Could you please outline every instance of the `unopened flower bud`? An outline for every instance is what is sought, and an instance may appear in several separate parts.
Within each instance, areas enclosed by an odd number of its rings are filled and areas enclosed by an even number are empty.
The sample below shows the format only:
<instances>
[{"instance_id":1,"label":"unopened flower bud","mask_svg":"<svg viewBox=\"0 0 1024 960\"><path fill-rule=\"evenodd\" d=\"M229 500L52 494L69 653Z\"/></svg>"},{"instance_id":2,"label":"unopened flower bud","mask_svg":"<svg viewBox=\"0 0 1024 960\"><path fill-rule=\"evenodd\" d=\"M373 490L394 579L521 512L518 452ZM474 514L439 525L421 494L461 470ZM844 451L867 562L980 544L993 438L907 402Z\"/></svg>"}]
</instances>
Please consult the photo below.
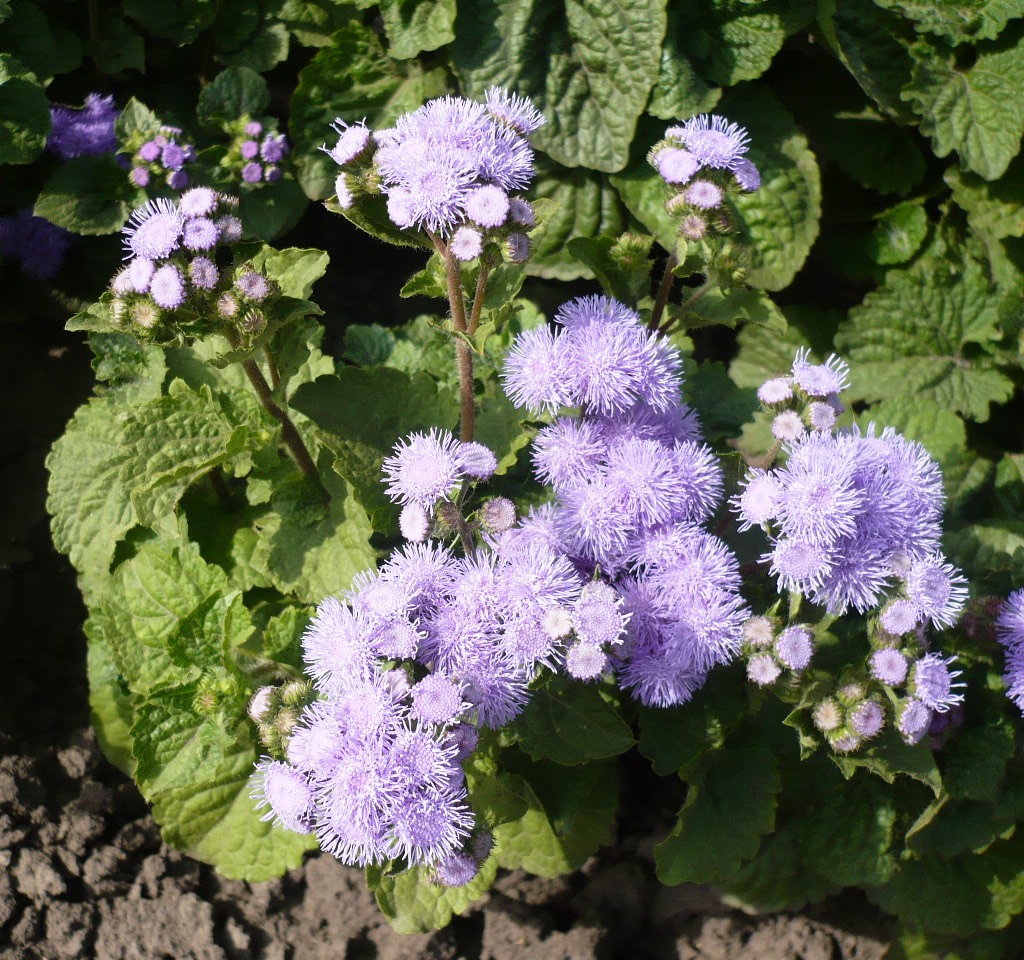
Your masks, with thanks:
<instances>
[{"instance_id":1,"label":"unopened flower bud","mask_svg":"<svg viewBox=\"0 0 1024 960\"><path fill-rule=\"evenodd\" d=\"M692 214L682 217L679 226L679 233L685 240L696 241L701 239L707 234L707 224L704 218L697 214Z\"/></svg>"},{"instance_id":2,"label":"unopened flower bud","mask_svg":"<svg viewBox=\"0 0 1024 960\"><path fill-rule=\"evenodd\" d=\"M843 719L843 713L838 703L832 698L826 698L815 706L812 717L815 725L820 730L826 733L834 730L841 726Z\"/></svg>"},{"instance_id":3,"label":"unopened flower bud","mask_svg":"<svg viewBox=\"0 0 1024 960\"><path fill-rule=\"evenodd\" d=\"M430 517L424 507L417 503L409 503L403 507L399 520L400 531L405 539L414 543L422 543L427 539L430 528Z\"/></svg>"},{"instance_id":4,"label":"unopened flower bud","mask_svg":"<svg viewBox=\"0 0 1024 960\"><path fill-rule=\"evenodd\" d=\"M274 688L271 686L265 686L258 689L253 695L249 702L247 710L249 716L254 722L258 723L264 718L271 703L271 698Z\"/></svg>"},{"instance_id":5,"label":"unopened flower bud","mask_svg":"<svg viewBox=\"0 0 1024 960\"><path fill-rule=\"evenodd\" d=\"M506 241L506 256L510 263L520 263L524 262L528 259L530 251L530 244L529 239L524 233L514 233L509 235Z\"/></svg>"}]
</instances>

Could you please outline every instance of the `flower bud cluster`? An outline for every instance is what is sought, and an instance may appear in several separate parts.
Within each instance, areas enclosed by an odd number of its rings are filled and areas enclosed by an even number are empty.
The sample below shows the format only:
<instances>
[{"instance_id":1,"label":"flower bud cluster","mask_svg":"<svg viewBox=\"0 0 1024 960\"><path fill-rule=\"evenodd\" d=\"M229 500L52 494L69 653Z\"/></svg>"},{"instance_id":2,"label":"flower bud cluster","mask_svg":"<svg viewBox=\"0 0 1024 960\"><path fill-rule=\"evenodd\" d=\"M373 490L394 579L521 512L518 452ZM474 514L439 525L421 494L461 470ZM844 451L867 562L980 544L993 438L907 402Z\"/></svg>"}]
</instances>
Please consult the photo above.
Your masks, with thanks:
<instances>
[{"instance_id":1,"label":"flower bud cluster","mask_svg":"<svg viewBox=\"0 0 1024 960\"><path fill-rule=\"evenodd\" d=\"M495 86L488 91L483 104L461 97L445 97L430 101L416 111L403 115L392 129L371 133L363 123L349 125L338 119L334 126L339 138L334 146L322 148L342 169L335 182L336 199L341 209L349 209L362 194L383 193L387 199L387 214L394 224L403 229L422 229L443 236L456 259L466 263L484 256L519 263L529 256L528 231L537 223L532 205L519 193L534 177L533 150L526 138L546 121L530 101Z\"/></svg>"},{"instance_id":2,"label":"flower bud cluster","mask_svg":"<svg viewBox=\"0 0 1024 960\"><path fill-rule=\"evenodd\" d=\"M288 741L294 730L302 711L317 698L311 682L298 680L278 686L265 686L258 689L249 701L247 711L250 718L256 726L260 741L273 756L283 756Z\"/></svg>"},{"instance_id":3,"label":"flower bud cluster","mask_svg":"<svg viewBox=\"0 0 1024 960\"><path fill-rule=\"evenodd\" d=\"M723 482L716 459L703 443L694 412L680 400L680 354L665 338L646 330L637 314L619 302L603 297L586 297L567 302L556 314L557 332L543 326L519 335L506 358L504 387L513 404L535 413L575 408L576 415L564 413L540 431L534 443L535 473L555 492L555 501L528 516L515 536L550 544L588 575L598 572L622 598L622 612L629 617L626 643L615 654L619 681L647 706L683 703L702 685L710 667L729 660L739 651L741 626L748 614L739 592L739 565L726 544L703 528L721 502Z\"/></svg>"},{"instance_id":4,"label":"flower bud cluster","mask_svg":"<svg viewBox=\"0 0 1024 960\"><path fill-rule=\"evenodd\" d=\"M135 186L146 189L156 189L165 185L174 191L182 191L189 185L190 179L186 167L196 160L196 152L193 144L182 138L183 131L178 127L161 126L156 134L139 142L129 143L125 152L129 155L130 179Z\"/></svg>"},{"instance_id":5,"label":"flower bud cluster","mask_svg":"<svg viewBox=\"0 0 1024 960\"><path fill-rule=\"evenodd\" d=\"M812 711L812 719L815 726L823 735L833 750L838 753L849 753L854 752L883 731L887 722L887 711L881 698L871 691L866 683L859 679L848 679L835 690L834 694L817 702Z\"/></svg>"},{"instance_id":6,"label":"flower bud cluster","mask_svg":"<svg viewBox=\"0 0 1024 960\"><path fill-rule=\"evenodd\" d=\"M671 190L665 204L666 212L679 219L679 235L689 241L698 241L713 233L728 234L734 229L727 201L731 194L755 191L761 186L761 179L757 168L746 156L750 137L744 128L717 115L700 115L667 129L664 138L650 149L647 159Z\"/></svg>"},{"instance_id":7,"label":"flower bud cluster","mask_svg":"<svg viewBox=\"0 0 1024 960\"><path fill-rule=\"evenodd\" d=\"M282 165L290 151L286 136L278 132L276 119L271 118L253 119L247 114L225 125L225 131L231 139L225 155L220 164L231 181L252 185L263 183L271 184L281 180L283 173Z\"/></svg>"},{"instance_id":8,"label":"flower bud cluster","mask_svg":"<svg viewBox=\"0 0 1024 960\"><path fill-rule=\"evenodd\" d=\"M743 643L742 652L747 661L747 677L759 686L772 686L787 670L797 676L809 666L814 652L814 633L809 624L793 624L776 633L777 624L771 617L760 615L749 618L743 625L741 634Z\"/></svg>"},{"instance_id":9,"label":"flower bud cluster","mask_svg":"<svg viewBox=\"0 0 1024 960\"><path fill-rule=\"evenodd\" d=\"M237 215L238 199L203 186L186 191L177 202L161 199L153 200L134 212L123 236L129 261L110 283L113 292L112 317L141 339L167 343L184 335L195 336L224 331L242 345L254 342L267 327L266 309L278 292L273 282L250 264L229 265L230 249L242 239L242 225Z\"/></svg>"}]
</instances>

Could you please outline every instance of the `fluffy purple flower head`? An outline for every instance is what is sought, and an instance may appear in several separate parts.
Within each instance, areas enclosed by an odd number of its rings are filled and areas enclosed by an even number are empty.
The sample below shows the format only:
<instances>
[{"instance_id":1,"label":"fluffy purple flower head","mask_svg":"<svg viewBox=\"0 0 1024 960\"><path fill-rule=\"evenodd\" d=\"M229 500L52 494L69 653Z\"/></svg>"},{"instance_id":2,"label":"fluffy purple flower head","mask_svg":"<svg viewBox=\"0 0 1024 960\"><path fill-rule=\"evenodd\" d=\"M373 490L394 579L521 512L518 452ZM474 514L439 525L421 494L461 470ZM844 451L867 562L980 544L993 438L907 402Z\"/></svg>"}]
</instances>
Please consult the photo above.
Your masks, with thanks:
<instances>
[{"instance_id":1,"label":"fluffy purple flower head","mask_svg":"<svg viewBox=\"0 0 1024 960\"><path fill-rule=\"evenodd\" d=\"M880 682L888 686L895 687L901 685L907 678L909 667L907 657L898 650L891 648L885 648L874 652L870 658L869 665L872 676Z\"/></svg>"},{"instance_id":2,"label":"fluffy purple flower head","mask_svg":"<svg viewBox=\"0 0 1024 960\"><path fill-rule=\"evenodd\" d=\"M248 300L255 302L263 302L272 292L270 281L260 273L250 270L242 272L235 280L234 286L238 293Z\"/></svg>"},{"instance_id":3,"label":"fluffy purple flower head","mask_svg":"<svg viewBox=\"0 0 1024 960\"><path fill-rule=\"evenodd\" d=\"M156 142L151 140L143 144L138 151L139 158L145 162L150 163L155 162L160 156L161 152L161 148Z\"/></svg>"},{"instance_id":4,"label":"fluffy purple flower head","mask_svg":"<svg viewBox=\"0 0 1024 960\"><path fill-rule=\"evenodd\" d=\"M902 636L911 632L916 628L921 618L920 608L912 601L904 599L898 599L889 603L883 610L879 621L883 629L892 636Z\"/></svg>"},{"instance_id":5,"label":"fluffy purple flower head","mask_svg":"<svg viewBox=\"0 0 1024 960\"><path fill-rule=\"evenodd\" d=\"M163 147L160 158L161 165L168 170L176 171L181 169L188 158L186 151L184 148L172 140L167 145Z\"/></svg>"},{"instance_id":6,"label":"fluffy purple flower head","mask_svg":"<svg viewBox=\"0 0 1024 960\"><path fill-rule=\"evenodd\" d=\"M774 641L774 628L771 619L765 616L755 616L747 620L742 626L742 639L752 647L758 649L770 647Z\"/></svg>"},{"instance_id":7,"label":"fluffy purple flower head","mask_svg":"<svg viewBox=\"0 0 1024 960\"><path fill-rule=\"evenodd\" d=\"M652 164L663 179L669 184L678 185L686 184L700 168L700 163L692 153L684 149L669 147L658 151Z\"/></svg>"},{"instance_id":8,"label":"fluffy purple flower head","mask_svg":"<svg viewBox=\"0 0 1024 960\"><path fill-rule=\"evenodd\" d=\"M263 174L265 182L270 183L276 183L282 178L283 172L279 166L272 164L267 164L264 168Z\"/></svg>"},{"instance_id":9,"label":"fluffy purple flower head","mask_svg":"<svg viewBox=\"0 0 1024 960\"><path fill-rule=\"evenodd\" d=\"M189 277L193 285L198 289L209 291L215 287L219 278L219 272L214 262L206 256L200 256L193 259L189 265ZM132 263L139 263L144 261L136 260Z\"/></svg>"},{"instance_id":10,"label":"fluffy purple flower head","mask_svg":"<svg viewBox=\"0 0 1024 960\"><path fill-rule=\"evenodd\" d=\"M149 294L157 305L166 309L176 309L184 304L186 296L186 288L183 276L178 267L169 263L159 267L154 271L150 284Z\"/></svg>"},{"instance_id":11,"label":"fluffy purple flower head","mask_svg":"<svg viewBox=\"0 0 1024 960\"><path fill-rule=\"evenodd\" d=\"M809 422L812 429L819 431L828 431L832 429L836 423L837 415L835 409L827 403L819 402L814 402L809 405L807 413Z\"/></svg>"},{"instance_id":12,"label":"fluffy purple flower head","mask_svg":"<svg viewBox=\"0 0 1024 960\"><path fill-rule=\"evenodd\" d=\"M551 424L540 431L534 441L533 458L535 472L541 480L559 490L577 485L591 478L594 471L603 460L606 449L600 435L600 429L592 420L566 417L559 417Z\"/></svg>"},{"instance_id":13,"label":"fluffy purple flower head","mask_svg":"<svg viewBox=\"0 0 1024 960\"><path fill-rule=\"evenodd\" d=\"M565 658L565 666L567 673L575 679L587 682L598 679L608 667L608 657L599 646L590 643L578 642L568 648Z\"/></svg>"},{"instance_id":14,"label":"fluffy purple flower head","mask_svg":"<svg viewBox=\"0 0 1024 960\"><path fill-rule=\"evenodd\" d=\"M951 565L943 562L945 558L940 553L912 561L906 580L906 590L908 599L916 603L923 615L930 618L937 627L950 627L958 620L967 598L966 581L957 569Z\"/></svg>"},{"instance_id":15,"label":"fluffy purple flower head","mask_svg":"<svg viewBox=\"0 0 1024 960\"><path fill-rule=\"evenodd\" d=\"M221 242L226 243L234 243L241 239L243 235L243 229L241 221L236 217L232 215L226 215L218 218L215 222L217 227L220 232Z\"/></svg>"},{"instance_id":16,"label":"fluffy purple flower head","mask_svg":"<svg viewBox=\"0 0 1024 960\"><path fill-rule=\"evenodd\" d=\"M950 665L956 661L954 657L944 659L934 652L924 655L912 665L910 673L910 687L915 697L932 710L941 713L946 712L952 705L963 701L963 695L957 691L964 687L964 683L956 681L962 671L950 670Z\"/></svg>"},{"instance_id":17,"label":"fluffy purple flower head","mask_svg":"<svg viewBox=\"0 0 1024 960\"><path fill-rule=\"evenodd\" d=\"M339 135L337 143L329 151L325 146L321 147L335 163L343 166L349 163L364 152L370 144L371 134L364 121L349 126L339 118L331 125Z\"/></svg>"},{"instance_id":18,"label":"fluffy purple flower head","mask_svg":"<svg viewBox=\"0 0 1024 960\"><path fill-rule=\"evenodd\" d=\"M781 668L773 656L767 653L757 653L748 661L747 670L748 678L759 686L769 686L777 680L781 673Z\"/></svg>"},{"instance_id":19,"label":"fluffy purple flower head","mask_svg":"<svg viewBox=\"0 0 1024 960\"><path fill-rule=\"evenodd\" d=\"M421 543L425 541L429 534L431 524L430 515L419 503L407 503L400 512L399 525L403 537L410 542Z\"/></svg>"},{"instance_id":20,"label":"fluffy purple flower head","mask_svg":"<svg viewBox=\"0 0 1024 960\"><path fill-rule=\"evenodd\" d=\"M412 698L411 716L423 723L446 725L453 723L468 706L463 699L460 687L448 677L442 674L435 673L429 675L411 687L410 693Z\"/></svg>"},{"instance_id":21,"label":"fluffy purple flower head","mask_svg":"<svg viewBox=\"0 0 1024 960\"><path fill-rule=\"evenodd\" d=\"M1005 658L1004 682L1007 686L1007 695L1024 713L1024 589L1012 592L1002 605L995 622L996 634L997 638L1004 648Z\"/></svg>"},{"instance_id":22,"label":"fluffy purple flower head","mask_svg":"<svg viewBox=\"0 0 1024 960\"><path fill-rule=\"evenodd\" d=\"M118 148L114 126L119 113L115 108L113 96L103 96L97 93L87 95L82 108L51 106L51 129L46 147L63 160L112 152Z\"/></svg>"},{"instance_id":23,"label":"fluffy purple flower head","mask_svg":"<svg viewBox=\"0 0 1024 960\"><path fill-rule=\"evenodd\" d=\"M561 305L557 310L554 317L555 322L568 330L576 330L596 324L638 329L641 325L641 319L637 313L617 300L601 295L592 295L573 299Z\"/></svg>"},{"instance_id":24,"label":"fluffy purple flower head","mask_svg":"<svg viewBox=\"0 0 1024 960\"><path fill-rule=\"evenodd\" d=\"M906 742L912 745L918 743L927 731L932 719L932 712L925 703L911 697L904 704L899 714L897 722L897 728Z\"/></svg>"},{"instance_id":25,"label":"fluffy purple flower head","mask_svg":"<svg viewBox=\"0 0 1024 960\"><path fill-rule=\"evenodd\" d=\"M802 420L796 411L784 410L775 416L772 422L771 431L773 436L780 441L789 442L799 439L807 433Z\"/></svg>"},{"instance_id":26,"label":"fluffy purple flower head","mask_svg":"<svg viewBox=\"0 0 1024 960\"><path fill-rule=\"evenodd\" d=\"M253 184L261 182L263 172L263 168L258 162L252 161L244 165L242 171L242 180L247 183Z\"/></svg>"},{"instance_id":27,"label":"fluffy purple flower head","mask_svg":"<svg viewBox=\"0 0 1024 960\"><path fill-rule=\"evenodd\" d=\"M155 271L155 265L152 261L142 258L134 258L129 263L117 276L114 281L113 286L116 293L121 294L132 292L142 294L148 292L151 280Z\"/></svg>"},{"instance_id":28,"label":"fluffy purple flower head","mask_svg":"<svg viewBox=\"0 0 1024 960\"><path fill-rule=\"evenodd\" d=\"M257 765L252 799L257 800L256 809L269 808L260 818L265 821L272 820L277 824L298 833L305 834L311 833L315 810L313 789L304 775L287 764L264 757Z\"/></svg>"},{"instance_id":29,"label":"fluffy purple flower head","mask_svg":"<svg viewBox=\"0 0 1024 960\"><path fill-rule=\"evenodd\" d=\"M720 187L711 181L703 180L693 180L683 193L687 202L693 206L703 210L714 209L721 205L724 195Z\"/></svg>"},{"instance_id":30,"label":"fluffy purple flower head","mask_svg":"<svg viewBox=\"0 0 1024 960\"><path fill-rule=\"evenodd\" d=\"M699 115L688 120L681 127L671 128L667 135L679 140L694 156L702 166L714 168L733 168L748 150L749 136L744 128L717 115Z\"/></svg>"},{"instance_id":31,"label":"fluffy purple flower head","mask_svg":"<svg viewBox=\"0 0 1024 960\"><path fill-rule=\"evenodd\" d=\"M779 579L780 584L788 590L805 590L820 587L824 579L831 570L832 566L827 551L817 544L792 538L778 540L773 551L764 558L771 562L771 573Z\"/></svg>"},{"instance_id":32,"label":"fluffy purple flower head","mask_svg":"<svg viewBox=\"0 0 1024 960\"><path fill-rule=\"evenodd\" d=\"M329 597L320 604L302 639L303 653L308 672L319 689L332 696L346 689L352 684L367 681L371 675L373 659L363 623L359 621L348 607L335 598Z\"/></svg>"},{"instance_id":33,"label":"fluffy purple flower head","mask_svg":"<svg viewBox=\"0 0 1024 960\"><path fill-rule=\"evenodd\" d=\"M404 503L417 503L427 510L448 493L458 480L461 473L458 443L449 431L434 428L428 433L415 433L396 444L395 454L383 461L383 472L389 496L393 501Z\"/></svg>"},{"instance_id":34,"label":"fluffy purple flower head","mask_svg":"<svg viewBox=\"0 0 1024 960\"><path fill-rule=\"evenodd\" d=\"M163 198L149 201L142 207L134 211L127 226L123 230L125 247L130 255L155 260L166 258L178 249L184 222L176 204Z\"/></svg>"},{"instance_id":35,"label":"fluffy purple flower head","mask_svg":"<svg viewBox=\"0 0 1024 960\"><path fill-rule=\"evenodd\" d=\"M456 457L461 474L477 480L486 480L494 474L498 467L497 459L492 451L483 444L476 442L460 442L456 450Z\"/></svg>"},{"instance_id":36,"label":"fluffy purple flower head","mask_svg":"<svg viewBox=\"0 0 1024 960\"><path fill-rule=\"evenodd\" d=\"M482 227L489 228L496 228L502 226L507 220L510 210L510 203L508 195L501 187L491 184L471 189L467 194L465 202L465 211L470 220Z\"/></svg>"},{"instance_id":37,"label":"fluffy purple flower head","mask_svg":"<svg viewBox=\"0 0 1024 960\"><path fill-rule=\"evenodd\" d=\"M502 378L505 392L515 407L523 407L537 415L545 410L555 412L559 407L569 405L571 401L566 385L569 374L567 352L564 348L562 338L545 325L529 330L517 337L506 357Z\"/></svg>"},{"instance_id":38,"label":"fluffy purple flower head","mask_svg":"<svg viewBox=\"0 0 1024 960\"><path fill-rule=\"evenodd\" d=\"M850 724L855 732L860 736L866 739L874 737L883 729L885 722L884 710L878 702L873 700L866 700L855 706L850 713Z\"/></svg>"},{"instance_id":39,"label":"fluffy purple flower head","mask_svg":"<svg viewBox=\"0 0 1024 960\"><path fill-rule=\"evenodd\" d=\"M173 189L178 190L184 189L190 181L187 172L183 170L177 170L168 174L167 179L167 185Z\"/></svg>"},{"instance_id":40,"label":"fluffy purple flower head","mask_svg":"<svg viewBox=\"0 0 1024 960\"><path fill-rule=\"evenodd\" d=\"M189 218L196 217L206 217L215 212L218 204L218 195L212 188L199 186L191 189L182 194L178 201L179 212L184 216Z\"/></svg>"},{"instance_id":41,"label":"fluffy purple flower head","mask_svg":"<svg viewBox=\"0 0 1024 960\"><path fill-rule=\"evenodd\" d=\"M240 143L240 153L242 158L246 160L253 160L259 153L259 144L254 140L249 139Z\"/></svg>"},{"instance_id":42,"label":"fluffy purple flower head","mask_svg":"<svg viewBox=\"0 0 1024 960\"><path fill-rule=\"evenodd\" d=\"M289 148L286 136L283 134L268 134L261 143L260 148L260 155L265 163L274 164L280 163L287 153Z\"/></svg>"},{"instance_id":43,"label":"fluffy purple flower head","mask_svg":"<svg viewBox=\"0 0 1024 960\"><path fill-rule=\"evenodd\" d=\"M599 581L591 583L584 587L572 610L572 622L577 639L583 643L596 646L616 644L620 642L628 620L628 615L622 612L623 598L610 586Z\"/></svg>"},{"instance_id":44,"label":"fluffy purple flower head","mask_svg":"<svg viewBox=\"0 0 1024 960\"><path fill-rule=\"evenodd\" d=\"M182 232L182 245L185 249L193 251L208 251L216 245L220 237L220 232L214 222L206 217L194 217L184 221Z\"/></svg>"},{"instance_id":45,"label":"fluffy purple flower head","mask_svg":"<svg viewBox=\"0 0 1024 960\"><path fill-rule=\"evenodd\" d=\"M793 670L804 670L809 664L814 650L813 635L808 628L801 626L791 626L781 632L775 643L775 651L780 661L787 667Z\"/></svg>"},{"instance_id":46,"label":"fluffy purple flower head","mask_svg":"<svg viewBox=\"0 0 1024 960\"><path fill-rule=\"evenodd\" d=\"M133 167L129 175L132 184L143 189L149 185L151 177L149 169L137 166Z\"/></svg>"},{"instance_id":47,"label":"fluffy purple flower head","mask_svg":"<svg viewBox=\"0 0 1024 960\"><path fill-rule=\"evenodd\" d=\"M769 406L784 402L793 396L792 383L792 377L782 377L772 378L764 382L759 388L757 394L758 398L761 403Z\"/></svg>"},{"instance_id":48,"label":"fluffy purple flower head","mask_svg":"<svg viewBox=\"0 0 1024 960\"><path fill-rule=\"evenodd\" d=\"M468 853L456 852L451 854L433 867L433 878L442 886L451 888L464 886L473 880L479 871L479 866L476 860Z\"/></svg>"},{"instance_id":49,"label":"fluffy purple flower head","mask_svg":"<svg viewBox=\"0 0 1024 960\"><path fill-rule=\"evenodd\" d=\"M754 526L761 526L774 519L781 505L784 489L775 474L759 469L754 469L744 482L744 487L741 493L733 499L733 505L741 518L740 530L746 530Z\"/></svg>"},{"instance_id":50,"label":"fluffy purple flower head","mask_svg":"<svg viewBox=\"0 0 1024 960\"><path fill-rule=\"evenodd\" d=\"M823 398L842 392L848 385L849 366L834 354L830 355L824 364L813 364L808 362L809 350L801 348L797 353L792 370L793 381L810 396Z\"/></svg>"},{"instance_id":51,"label":"fluffy purple flower head","mask_svg":"<svg viewBox=\"0 0 1024 960\"><path fill-rule=\"evenodd\" d=\"M491 116L513 128L516 132L524 136L534 132L547 121L528 97L517 95L497 86L493 86L486 91L485 98L486 109Z\"/></svg>"},{"instance_id":52,"label":"fluffy purple flower head","mask_svg":"<svg viewBox=\"0 0 1024 960\"><path fill-rule=\"evenodd\" d=\"M731 165L731 169L737 183L745 192L753 192L760 188L762 181L761 174L753 162L744 157L734 161Z\"/></svg>"},{"instance_id":53,"label":"fluffy purple flower head","mask_svg":"<svg viewBox=\"0 0 1024 960\"><path fill-rule=\"evenodd\" d=\"M455 230L449 242L449 249L454 257L461 262L469 262L480 256L483 250L483 236L480 231L472 227L462 225Z\"/></svg>"},{"instance_id":54,"label":"fluffy purple flower head","mask_svg":"<svg viewBox=\"0 0 1024 960\"><path fill-rule=\"evenodd\" d=\"M486 501L480 512L480 522L484 530L491 533L502 533L512 528L515 524L517 516L515 505L509 498L495 497Z\"/></svg>"},{"instance_id":55,"label":"fluffy purple flower head","mask_svg":"<svg viewBox=\"0 0 1024 960\"><path fill-rule=\"evenodd\" d=\"M449 857L469 834L473 824L473 817L465 802L465 793L433 788L429 788L412 794L398 803L392 813L393 826L388 835L389 844L394 853L405 858L411 864L434 864Z\"/></svg>"}]
</instances>

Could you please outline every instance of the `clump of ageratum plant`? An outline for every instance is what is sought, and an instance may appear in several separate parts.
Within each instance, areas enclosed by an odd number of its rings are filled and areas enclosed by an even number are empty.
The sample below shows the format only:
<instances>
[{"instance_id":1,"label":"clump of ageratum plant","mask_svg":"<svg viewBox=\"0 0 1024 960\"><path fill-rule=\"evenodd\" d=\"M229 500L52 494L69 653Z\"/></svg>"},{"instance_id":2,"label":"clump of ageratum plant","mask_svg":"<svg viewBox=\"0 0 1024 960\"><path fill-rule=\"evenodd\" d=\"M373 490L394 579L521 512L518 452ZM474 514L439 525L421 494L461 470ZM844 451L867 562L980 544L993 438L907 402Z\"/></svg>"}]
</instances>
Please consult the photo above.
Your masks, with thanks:
<instances>
[{"instance_id":1,"label":"clump of ageratum plant","mask_svg":"<svg viewBox=\"0 0 1024 960\"><path fill-rule=\"evenodd\" d=\"M267 327L266 310L277 292L274 283L248 263L231 264L231 248L242 239L243 228L237 214L238 199L203 186L186 191L177 202L165 199L153 200L134 212L123 234L128 263L112 280L111 318L142 341L167 342L219 332L225 333L238 347L253 343Z\"/></svg>"},{"instance_id":2,"label":"clump of ageratum plant","mask_svg":"<svg viewBox=\"0 0 1024 960\"><path fill-rule=\"evenodd\" d=\"M115 152L117 148L115 124L120 112L115 108L114 97L91 92L81 108L59 105L50 107L51 129L45 148L64 160Z\"/></svg>"},{"instance_id":3,"label":"clump of ageratum plant","mask_svg":"<svg viewBox=\"0 0 1024 960\"><path fill-rule=\"evenodd\" d=\"M274 705L288 696L265 691L254 706L264 743L278 754L259 762L254 795L268 818L295 832L315 832L322 848L350 865L392 862L427 867L437 882L448 887L468 884L491 849L490 834L470 810L462 764L476 750L482 728L499 729L517 717L529 700L531 682L542 670L573 669L583 645L619 642L625 619L619 611L620 601L598 581L589 582L565 556L534 537L514 537L515 507L499 498L484 501L474 520L463 513L472 485L491 476L498 465L492 451L478 443L462 443L443 429L409 436L383 464L388 496L403 505L401 528L407 540L378 571L360 574L343 600L326 598L303 639L304 660L319 697L295 717Z\"/></svg>"},{"instance_id":4,"label":"clump of ageratum plant","mask_svg":"<svg viewBox=\"0 0 1024 960\"><path fill-rule=\"evenodd\" d=\"M940 469L922 446L890 429L836 429L836 416L843 408L838 397L847 382L848 366L835 356L817 365L801 350L789 374L767 380L759 390L759 399L774 416L771 430L776 439L766 466L752 469L733 502L743 529L761 527L772 545L762 558L780 589L821 606L832 619L852 608L868 617L871 655L811 711L814 724L838 752L853 751L892 721L907 743L916 743L925 735L936 716L963 700L953 660L930 651L927 630L953 627L968 595L963 577L946 559L940 548L944 494ZM761 686L773 685L785 668L799 672L809 664L811 647L803 643L807 658L785 649L794 630L809 631L810 627L789 625L776 636L777 621L762 615L745 624L749 677ZM770 464L781 453L782 466Z\"/></svg>"},{"instance_id":5,"label":"clump of ageratum plant","mask_svg":"<svg viewBox=\"0 0 1024 960\"><path fill-rule=\"evenodd\" d=\"M556 314L557 332L542 326L518 337L509 352L504 373L506 390L513 403L535 414L565 411L539 433L533 445L536 476L552 488L555 500L531 514L516 535L520 539L549 544L587 575L600 575L620 599L629 623L627 641L611 654L621 684L645 705L666 706L686 702L703 684L711 667L731 661L740 647L740 628L749 613L739 593L739 565L731 550L705 527L722 499L723 481L715 456L702 442L698 419L680 397L681 359L677 350L663 337L646 329L638 313L607 297L588 297L567 302ZM596 679L609 664L604 656L588 658L586 668L572 673L582 680Z\"/></svg>"},{"instance_id":6,"label":"clump of ageratum plant","mask_svg":"<svg viewBox=\"0 0 1024 960\"><path fill-rule=\"evenodd\" d=\"M183 137L183 129L170 126L161 126L156 134L150 136L140 133L134 134L131 140L123 146L122 151L127 157L130 168L129 177L135 186L145 189L158 189L164 185L174 191L182 191L190 184L190 178L186 167L197 159L194 145Z\"/></svg>"},{"instance_id":7,"label":"clump of ageratum plant","mask_svg":"<svg viewBox=\"0 0 1024 960\"><path fill-rule=\"evenodd\" d=\"M246 115L225 125L225 132L231 139L220 166L225 172L229 181L254 186L264 183L271 184L278 182L283 176L282 165L290 151L286 136L278 131L276 119L270 118L254 119Z\"/></svg>"}]
</instances>

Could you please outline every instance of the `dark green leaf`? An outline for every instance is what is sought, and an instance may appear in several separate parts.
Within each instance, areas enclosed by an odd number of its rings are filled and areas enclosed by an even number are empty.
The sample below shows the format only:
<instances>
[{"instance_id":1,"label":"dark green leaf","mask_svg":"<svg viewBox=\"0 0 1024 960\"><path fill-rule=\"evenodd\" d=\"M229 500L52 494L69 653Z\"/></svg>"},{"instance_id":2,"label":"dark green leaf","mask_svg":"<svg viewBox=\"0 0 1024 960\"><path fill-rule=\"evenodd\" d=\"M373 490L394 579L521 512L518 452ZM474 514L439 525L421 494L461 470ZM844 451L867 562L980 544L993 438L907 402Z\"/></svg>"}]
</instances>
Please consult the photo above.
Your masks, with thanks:
<instances>
[{"instance_id":1,"label":"dark green leaf","mask_svg":"<svg viewBox=\"0 0 1024 960\"><path fill-rule=\"evenodd\" d=\"M389 55L398 59L409 59L424 51L432 51L453 41L455 37L453 29L456 15L456 0L381 0L380 8L388 41Z\"/></svg>"},{"instance_id":2,"label":"dark green leaf","mask_svg":"<svg viewBox=\"0 0 1024 960\"><path fill-rule=\"evenodd\" d=\"M236 121L244 115L258 117L266 111L270 103L270 93L266 81L252 69L242 66L233 66L224 70L202 89L196 109L197 117L203 123L216 125Z\"/></svg>"},{"instance_id":3,"label":"dark green leaf","mask_svg":"<svg viewBox=\"0 0 1024 960\"><path fill-rule=\"evenodd\" d=\"M131 212L146 201L145 193L131 184L125 170L120 167L111 154L74 158L61 165L45 185L36 200L35 213L72 232L84 235L97 235L114 233L120 230L128 220Z\"/></svg>"}]
</instances>

